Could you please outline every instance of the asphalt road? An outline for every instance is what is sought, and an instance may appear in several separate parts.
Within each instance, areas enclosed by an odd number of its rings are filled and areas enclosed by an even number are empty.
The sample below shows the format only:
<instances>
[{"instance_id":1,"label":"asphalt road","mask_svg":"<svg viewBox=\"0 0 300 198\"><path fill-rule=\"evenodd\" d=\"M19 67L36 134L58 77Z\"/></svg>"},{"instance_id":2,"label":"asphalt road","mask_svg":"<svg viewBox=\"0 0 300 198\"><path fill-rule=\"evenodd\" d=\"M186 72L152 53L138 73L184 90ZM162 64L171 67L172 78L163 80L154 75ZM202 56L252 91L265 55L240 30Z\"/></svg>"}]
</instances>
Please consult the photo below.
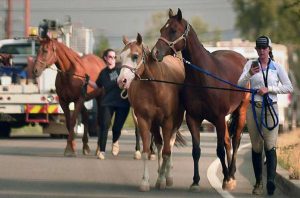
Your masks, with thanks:
<instances>
[{"instance_id":1,"label":"asphalt road","mask_svg":"<svg viewBox=\"0 0 300 198\"><path fill-rule=\"evenodd\" d=\"M91 155L87 156L82 155L81 150L82 145L80 137L77 140L77 148L78 154L76 158L63 157L63 153L66 143L66 139L52 139L46 136L38 137L15 137L8 139L0 140L0 197L10 197L14 198L27 197L99 197L116 198L139 197L181 197L253 197L251 193L254 180L250 158L249 136L245 133L243 136L238 158L236 180L237 178L237 188L229 193L221 189L222 173L219 163L216 157L216 137L214 133L201 133L201 143L202 153L200 161L200 173L201 179L199 192L190 192L189 187L192 182L193 172L193 163L191 155L191 143L189 133L184 133L189 145L185 147L174 148L173 166L174 185L164 190L158 190L154 188L157 176L157 161L150 161L150 176L151 190L148 192L139 192L138 188L142 177L143 161L133 159L134 149L134 135L126 132L122 134L120 141L121 150L119 156L114 157L110 154L111 148L111 139L110 135L107 147L106 160L102 161L97 159L94 155L97 139L90 137L89 144L92 150ZM277 190L274 197L287 197L281 191Z\"/></svg>"}]
</instances>

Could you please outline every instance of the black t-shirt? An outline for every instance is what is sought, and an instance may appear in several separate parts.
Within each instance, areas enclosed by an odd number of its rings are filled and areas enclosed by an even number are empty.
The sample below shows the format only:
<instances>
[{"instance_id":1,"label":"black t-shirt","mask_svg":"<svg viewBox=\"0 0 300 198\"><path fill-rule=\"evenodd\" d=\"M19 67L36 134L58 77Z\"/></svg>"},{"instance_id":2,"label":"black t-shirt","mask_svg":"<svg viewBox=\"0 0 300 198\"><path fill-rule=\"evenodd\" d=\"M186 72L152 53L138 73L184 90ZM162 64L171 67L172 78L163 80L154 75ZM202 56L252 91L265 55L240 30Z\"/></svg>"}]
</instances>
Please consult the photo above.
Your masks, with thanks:
<instances>
[{"instance_id":1,"label":"black t-shirt","mask_svg":"<svg viewBox=\"0 0 300 198\"><path fill-rule=\"evenodd\" d=\"M130 106L129 105L128 99L122 99L120 95L122 90L118 87L117 80L118 77L120 73L120 68L116 68L110 69L107 67L101 71L96 81L97 86L100 87L104 87L105 93L103 97L101 105L104 106L126 107Z\"/></svg>"}]
</instances>

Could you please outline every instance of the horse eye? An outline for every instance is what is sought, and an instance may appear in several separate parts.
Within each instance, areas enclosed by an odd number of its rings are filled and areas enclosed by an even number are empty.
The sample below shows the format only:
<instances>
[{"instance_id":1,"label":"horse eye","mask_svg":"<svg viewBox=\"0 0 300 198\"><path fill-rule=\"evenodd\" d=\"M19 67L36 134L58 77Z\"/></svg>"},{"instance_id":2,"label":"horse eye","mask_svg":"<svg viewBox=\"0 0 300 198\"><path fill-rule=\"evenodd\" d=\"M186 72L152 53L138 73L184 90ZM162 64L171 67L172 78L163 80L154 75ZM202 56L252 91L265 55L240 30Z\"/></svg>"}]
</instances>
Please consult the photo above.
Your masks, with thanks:
<instances>
[{"instance_id":1,"label":"horse eye","mask_svg":"<svg viewBox=\"0 0 300 198\"><path fill-rule=\"evenodd\" d=\"M46 53L48 52L48 49L43 49L43 52Z\"/></svg>"},{"instance_id":2,"label":"horse eye","mask_svg":"<svg viewBox=\"0 0 300 198\"><path fill-rule=\"evenodd\" d=\"M132 54L132 59L135 63L136 62L138 58L138 54L134 54L133 56Z\"/></svg>"}]
</instances>

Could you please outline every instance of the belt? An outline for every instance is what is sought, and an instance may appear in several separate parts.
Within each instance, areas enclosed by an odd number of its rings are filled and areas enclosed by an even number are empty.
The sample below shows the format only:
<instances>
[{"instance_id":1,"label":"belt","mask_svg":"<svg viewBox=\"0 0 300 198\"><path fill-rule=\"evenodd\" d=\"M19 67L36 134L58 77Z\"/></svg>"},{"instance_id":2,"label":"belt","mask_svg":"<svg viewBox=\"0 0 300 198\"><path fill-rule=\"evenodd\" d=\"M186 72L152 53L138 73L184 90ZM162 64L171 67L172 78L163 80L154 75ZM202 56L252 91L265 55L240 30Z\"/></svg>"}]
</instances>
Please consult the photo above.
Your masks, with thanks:
<instances>
[{"instance_id":1,"label":"belt","mask_svg":"<svg viewBox=\"0 0 300 198\"><path fill-rule=\"evenodd\" d=\"M262 101L251 101L250 99L250 103L253 104L258 108L262 108ZM275 102L272 102L272 104L277 104L277 101L273 101Z\"/></svg>"}]
</instances>

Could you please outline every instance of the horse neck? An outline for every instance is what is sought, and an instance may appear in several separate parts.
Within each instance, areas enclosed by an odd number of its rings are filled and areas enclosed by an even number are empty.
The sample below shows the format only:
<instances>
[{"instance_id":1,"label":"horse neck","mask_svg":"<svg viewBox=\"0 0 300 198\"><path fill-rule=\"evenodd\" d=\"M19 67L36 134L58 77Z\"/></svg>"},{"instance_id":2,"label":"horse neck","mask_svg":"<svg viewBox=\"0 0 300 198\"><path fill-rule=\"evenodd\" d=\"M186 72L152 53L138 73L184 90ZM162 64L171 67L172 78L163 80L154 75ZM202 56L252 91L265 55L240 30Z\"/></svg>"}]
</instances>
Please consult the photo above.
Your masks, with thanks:
<instances>
[{"instance_id":1,"label":"horse neck","mask_svg":"<svg viewBox=\"0 0 300 198\"><path fill-rule=\"evenodd\" d=\"M152 57L151 53L150 52L146 52L145 57L144 72L143 70L142 76L148 78L155 79L159 76L160 76L161 72L160 74L159 69L155 61Z\"/></svg>"},{"instance_id":2,"label":"horse neck","mask_svg":"<svg viewBox=\"0 0 300 198\"><path fill-rule=\"evenodd\" d=\"M212 57L209 52L205 49L203 45L199 40L195 31L191 28L186 41L186 46L184 50L182 50L182 57L186 60L199 67L208 71L213 72L215 69L212 63ZM196 75L201 75L201 81L206 81L210 79L212 79L206 75L202 72L196 71L189 66L185 66L186 73L190 73Z\"/></svg>"},{"instance_id":3,"label":"horse neck","mask_svg":"<svg viewBox=\"0 0 300 198\"><path fill-rule=\"evenodd\" d=\"M77 66L77 65L82 63L81 62L79 55L69 48L63 44L58 42L56 42L56 46L57 48L56 50L57 62L55 63L58 68L64 72L67 72L76 71L78 67Z\"/></svg>"}]
</instances>

